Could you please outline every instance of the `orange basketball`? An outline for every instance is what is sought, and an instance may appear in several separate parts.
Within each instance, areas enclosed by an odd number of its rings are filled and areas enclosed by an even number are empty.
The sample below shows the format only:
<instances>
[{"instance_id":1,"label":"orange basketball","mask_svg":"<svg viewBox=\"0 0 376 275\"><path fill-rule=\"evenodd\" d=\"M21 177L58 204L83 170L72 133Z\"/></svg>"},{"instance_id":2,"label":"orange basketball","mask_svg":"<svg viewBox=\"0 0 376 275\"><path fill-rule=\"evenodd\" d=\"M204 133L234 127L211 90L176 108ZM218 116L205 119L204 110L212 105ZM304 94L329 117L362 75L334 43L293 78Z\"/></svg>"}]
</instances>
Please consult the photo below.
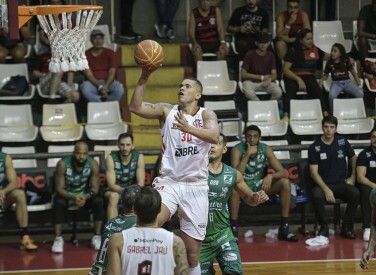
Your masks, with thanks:
<instances>
[{"instance_id":1,"label":"orange basketball","mask_svg":"<svg viewBox=\"0 0 376 275\"><path fill-rule=\"evenodd\" d=\"M164 58L164 54L162 46L157 42L153 40L142 40L136 47L134 53L134 58L136 63L141 67L147 70L154 70L159 68L162 64Z\"/></svg>"}]
</instances>

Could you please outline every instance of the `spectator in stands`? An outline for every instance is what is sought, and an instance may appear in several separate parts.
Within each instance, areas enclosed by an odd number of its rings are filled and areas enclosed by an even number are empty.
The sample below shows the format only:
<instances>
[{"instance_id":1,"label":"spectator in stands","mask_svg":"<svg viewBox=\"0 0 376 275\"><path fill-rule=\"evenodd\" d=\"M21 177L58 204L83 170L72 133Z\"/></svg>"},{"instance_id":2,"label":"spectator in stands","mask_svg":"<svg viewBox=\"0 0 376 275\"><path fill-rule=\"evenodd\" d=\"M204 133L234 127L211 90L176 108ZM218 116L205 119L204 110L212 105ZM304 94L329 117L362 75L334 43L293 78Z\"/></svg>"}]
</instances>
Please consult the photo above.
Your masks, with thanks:
<instances>
[{"instance_id":1,"label":"spectator in stands","mask_svg":"<svg viewBox=\"0 0 376 275\"><path fill-rule=\"evenodd\" d=\"M163 38L174 39L175 37L175 31L172 25L173 20L176 13L178 9L180 2L180 0L156 0L157 10L159 21L157 24L154 24L154 27L159 38Z\"/></svg>"},{"instance_id":2,"label":"spectator in stands","mask_svg":"<svg viewBox=\"0 0 376 275\"><path fill-rule=\"evenodd\" d=\"M134 185L126 186L121 193L121 198L123 210L123 213L109 220L106 224L102 233L101 242L101 247L97 255L96 260L93 264L92 268L89 274L92 275L97 275L106 274L107 268L107 253L108 243L110 238L112 234L128 229L132 227L136 224L137 220L136 215L134 211L134 207L135 201L141 189L137 184Z\"/></svg>"},{"instance_id":3,"label":"spectator in stands","mask_svg":"<svg viewBox=\"0 0 376 275\"><path fill-rule=\"evenodd\" d=\"M309 29L303 29L297 34L297 39L293 47L289 49L284 59L283 70L285 86L284 105L285 118L289 118L290 108L290 100L296 97L297 91L306 91L311 97L320 99L322 109L324 117L328 115L327 100L327 96L317 83L316 76L316 71L319 64L324 60L322 59L328 60L331 56L325 53L317 47L313 45L313 40L312 31Z\"/></svg>"},{"instance_id":4,"label":"spectator in stands","mask_svg":"<svg viewBox=\"0 0 376 275\"><path fill-rule=\"evenodd\" d=\"M56 94L60 96L64 99L64 103L77 103L80 98L80 93L75 89L74 78L74 72L60 73L51 73L48 68L49 62L51 57L51 53L46 53L36 57L33 65L32 72L34 77L38 79L40 89L43 94L48 95L52 99L56 98Z\"/></svg>"},{"instance_id":5,"label":"spectator in stands","mask_svg":"<svg viewBox=\"0 0 376 275\"><path fill-rule=\"evenodd\" d=\"M235 35L235 43L236 49L239 54L239 60L243 60L245 55L248 50L256 48L255 41L256 37L259 32L269 32L269 17L267 12L263 9L259 7L256 0L245 0L245 5L238 8L234 10L232 14L228 24L227 31Z\"/></svg>"},{"instance_id":6,"label":"spectator in stands","mask_svg":"<svg viewBox=\"0 0 376 275\"><path fill-rule=\"evenodd\" d=\"M193 9L190 16L189 27L189 34L192 45L192 51L195 61L202 60L203 53L213 53L217 55L217 60L225 60L228 51L226 43L224 39L224 33L222 17L220 8L210 5L210 0L198 0L199 6Z\"/></svg>"},{"instance_id":7,"label":"spectator in stands","mask_svg":"<svg viewBox=\"0 0 376 275\"><path fill-rule=\"evenodd\" d=\"M248 186L254 193L263 190L270 198L275 194L279 194L281 202L281 222L278 231L278 239L296 243L298 240L297 236L290 232L288 222L291 198L291 186L283 167L274 154L273 150L269 146L264 143L260 142L261 136L261 130L255 125L250 125L245 130L245 140L233 147L231 154L231 166L239 170ZM239 206L239 195L234 191L230 202L231 218L231 225L234 229L237 225ZM266 168L267 162L273 170L274 169L275 173L267 173Z\"/></svg>"},{"instance_id":8,"label":"spectator in stands","mask_svg":"<svg viewBox=\"0 0 376 275\"><path fill-rule=\"evenodd\" d=\"M99 250L101 241L100 237L104 212L103 199L97 195L99 188L99 166L96 160L88 155L89 148L85 142L80 141L75 144L73 154L60 160L57 164L55 175L55 195L53 201L53 207L54 223L55 237L51 252L58 253L62 253L64 249L64 241L62 235L62 227L64 214L64 210L70 207L76 207L79 209L83 207L91 208L94 216L94 235L91 240L91 245L95 250Z\"/></svg>"},{"instance_id":9,"label":"spectator in stands","mask_svg":"<svg viewBox=\"0 0 376 275\"><path fill-rule=\"evenodd\" d=\"M370 236L371 220L371 213L372 209L369 200L372 189L376 188L376 131L375 129L371 131L370 142L370 146L361 151L357 159L356 167L356 171L358 187L360 191L360 203L362 215L363 229L364 229L363 236L364 241L369 241Z\"/></svg>"},{"instance_id":10,"label":"spectator in stands","mask_svg":"<svg viewBox=\"0 0 376 275\"><path fill-rule=\"evenodd\" d=\"M369 44L368 39L376 40L376 0L372 0L371 4L366 5L360 10L358 18L358 43L360 59L363 62L366 57L368 57Z\"/></svg>"},{"instance_id":11,"label":"spectator in stands","mask_svg":"<svg viewBox=\"0 0 376 275\"><path fill-rule=\"evenodd\" d=\"M364 77L368 79L369 80L369 84L371 89L376 89L376 63L368 60L365 60L362 68Z\"/></svg>"},{"instance_id":12,"label":"spectator in stands","mask_svg":"<svg viewBox=\"0 0 376 275\"><path fill-rule=\"evenodd\" d=\"M310 174L313 181L312 198L313 205L317 220L320 226L318 234L327 237L329 236L328 219L325 210L325 203L335 203L337 198L344 200L347 204L346 210L343 219L341 234L344 238L351 239L355 239L355 235L353 227L354 217L359 201L360 194L358 189L354 186L356 177L356 156L353 149L347 140L342 136L336 134L338 122L336 117L329 115L322 120L322 125L323 135L311 144L308 151L308 159ZM351 164L351 176L347 178L348 174L346 156L348 159L348 163Z\"/></svg>"},{"instance_id":13,"label":"spectator in stands","mask_svg":"<svg viewBox=\"0 0 376 275\"><path fill-rule=\"evenodd\" d=\"M211 0L210 3L212 6L220 7L225 1L226 0Z\"/></svg>"},{"instance_id":14,"label":"spectator in stands","mask_svg":"<svg viewBox=\"0 0 376 275\"><path fill-rule=\"evenodd\" d=\"M270 100L279 100L282 95L282 89L274 82L277 77L275 57L272 52L267 50L270 45L270 35L266 33L258 33L255 41L257 48L254 50L249 50L245 56L241 71L241 76L243 83L243 92L248 100L260 100L256 94L256 91L267 91L271 96Z\"/></svg>"},{"instance_id":15,"label":"spectator in stands","mask_svg":"<svg viewBox=\"0 0 376 275\"><path fill-rule=\"evenodd\" d=\"M346 53L346 51L343 45L335 42L331 49L330 60L326 64L323 75L319 83L320 88L323 89L323 84L326 79L331 75L332 81L329 94L329 105L330 113L333 114L333 100L338 97L341 92L343 92L357 98L363 98L363 90L361 86L360 88L361 83L357 73L354 68L354 67ZM349 73L350 71L354 78L355 82L350 79Z\"/></svg>"},{"instance_id":16,"label":"spectator in stands","mask_svg":"<svg viewBox=\"0 0 376 275\"><path fill-rule=\"evenodd\" d=\"M227 165L222 162L222 156L227 152L226 141L226 137L221 133L219 138L219 142L212 145L210 153L209 172L208 184L209 186L209 210L207 231L200 252L200 262L202 274L214 274L213 262L216 258L223 274L243 274L239 250L236 240L230 229L230 214L228 208L228 204L233 190L237 190L247 204L251 206L256 206L268 200L269 199L264 191L252 192L244 181L243 177L239 171ZM232 255L231 260L229 259L228 255Z\"/></svg>"},{"instance_id":17,"label":"spectator in stands","mask_svg":"<svg viewBox=\"0 0 376 275\"><path fill-rule=\"evenodd\" d=\"M311 25L307 13L301 10L300 9L300 0L287 0L287 9L279 14L276 19L276 37L277 35L275 46L276 53L279 61L281 63L286 54L288 49L292 47L292 46L296 40L297 33L302 29L311 29Z\"/></svg>"},{"instance_id":18,"label":"spectator in stands","mask_svg":"<svg viewBox=\"0 0 376 275\"><path fill-rule=\"evenodd\" d=\"M85 70L84 74L87 80L82 83L81 87L83 96L90 102L113 101L118 101L124 95L124 89L121 83L116 80L115 79L117 67L117 60L115 54L112 50L103 47L104 41L104 33L100 30L97 29L92 31L90 36L93 47L89 49L85 52L89 65L89 69Z\"/></svg>"},{"instance_id":19,"label":"spectator in stands","mask_svg":"<svg viewBox=\"0 0 376 275\"><path fill-rule=\"evenodd\" d=\"M133 40L142 38L142 35L134 31L132 26L133 12L133 6L136 0L120 0L120 7L119 11L120 13L119 15L121 23L121 31L120 38L123 38L127 40Z\"/></svg>"},{"instance_id":20,"label":"spectator in stands","mask_svg":"<svg viewBox=\"0 0 376 275\"><path fill-rule=\"evenodd\" d=\"M371 234L367 249L366 250L363 254L360 260L360 265L362 269L368 269L368 263L372 258L373 257L376 244L376 212L375 208L376 204L376 189L374 188L371 193L367 201L370 205L372 209L371 220L371 225L372 227Z\"/></svg>"},{"instance_id":21,"label":"spectator in stands","mask_svg":"<svg viewBox=\"0 0 376 275\"><path fill-rule=\"evenodd\" d=\"M17 178L15 169L14 169L11 156L3 152L0 152L0 212L4 211L15 203L16 205L16 216L20 231L20 248L29 251L35 251L38 247L34 244L32 239L29 237L28 226L28 217L26 197L24 190L18 188Z\"/></svg>"},{"instance_id":22,"label":"spectator in stands","mask_svg":"<svg viewBox=\"0 0 376 275\"><path fill-rule=\"evenodd\" d=\"M105 193L105 198L108 203L107 210L107 218L110 219L114 217L118 214L118 207L120 194L121 194L125 187L133 184L137 184L144 187L145 179L145 169L144 156L134 149L134 139L132 134L128 133L122 133L118 139L118 145L119 151L113 151L106 159L106 177L108 189Z\"/></svg>"},{"instance_id":23,"label":"spectator in stands","mask_svg":"<svg viewBox=\"0 0 376 275\"><path fill-rule=\"evenodd\" d=\"M30 30L27 26L24 26L20 28L19 33L20 38L18 41L10 40L8 37L8 33L2 29L0 32L0 63L5 63L6 61L6 57L9 56L14 60L14 63L25 63L25 55L27 50L26 45L27 41L30 39L31 35Z\"/></svg>"}]
</instances>

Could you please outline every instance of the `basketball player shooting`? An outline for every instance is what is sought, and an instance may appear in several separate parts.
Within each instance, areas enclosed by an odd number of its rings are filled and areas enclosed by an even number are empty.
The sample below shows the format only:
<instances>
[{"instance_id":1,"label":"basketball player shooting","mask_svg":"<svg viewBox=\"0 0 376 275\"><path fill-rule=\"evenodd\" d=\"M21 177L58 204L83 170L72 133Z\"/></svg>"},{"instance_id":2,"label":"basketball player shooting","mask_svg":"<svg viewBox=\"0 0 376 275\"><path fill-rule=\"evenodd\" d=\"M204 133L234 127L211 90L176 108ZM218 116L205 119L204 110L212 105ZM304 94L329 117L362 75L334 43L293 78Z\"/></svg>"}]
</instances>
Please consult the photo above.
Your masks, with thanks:
<instances>
[{"instance_id":1,"label":"basketball player shooting","mask_svg":"<svg viewBox=\"0 0 376 275\"><path fill-rule=\"evenodd\" d=\"M177 91L179 105L174 105L163 103L148 103L143 101L143 97L149 77L153 71L143 69L130 103L130 111L144 118L153 119L159 119L162 138L162 158L160 172L160 176L154 180L153 187L160 192L162 199L162 208L157 219L160 227L177 211L179 212L181 235L187 250L187 257L191 275L201 274L199 262L200 248L206 232L208 213L208 170L209 154L212 143L217 143L219 138L219 130L217 118L214 112L198 106L198 102L202 95L202 85L197 79L189 77L183 80Z\"/></svg>"}]
</instances>

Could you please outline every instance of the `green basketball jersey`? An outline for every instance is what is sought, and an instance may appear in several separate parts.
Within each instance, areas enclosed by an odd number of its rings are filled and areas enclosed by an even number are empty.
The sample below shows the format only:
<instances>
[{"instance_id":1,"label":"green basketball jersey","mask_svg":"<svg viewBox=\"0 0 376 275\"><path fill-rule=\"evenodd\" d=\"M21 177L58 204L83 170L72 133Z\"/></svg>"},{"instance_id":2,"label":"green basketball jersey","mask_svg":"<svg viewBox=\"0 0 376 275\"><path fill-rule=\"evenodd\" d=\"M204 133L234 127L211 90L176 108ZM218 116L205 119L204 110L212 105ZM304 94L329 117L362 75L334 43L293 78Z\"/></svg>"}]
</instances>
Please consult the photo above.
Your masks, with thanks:
<instances>
[{"instance_id":1,"label":"green basketball jersey","mask_svg":"<svg viewBox=\"0 0 376 275\"><path fill-rule=\"evenodd\" d=\"M116 183L122 187L124 187L137 183L136 174L138 160L140 153L136 151L133 150L131 153L131 158L130 162L126 165L122 164L119 151L115 151L111 152L111 155L114 162L115 171L116 175Z\"/></svg>"},{"instance_id":2,"label":"green basketball jersey","mask_svg":"<svg viewBox=\"0 0 376 275\"><path fill-rule=\"evenodd\" d=\"M234 237L230 229L230 214L228 208L228 202L237 179L237 170L223 163L223 168L220 174L214 174L209 171L208 183L209 187L209 212L207 230L206 234L205 241L214 241L222 243L227 242Z\"/></svg>"},{"instance_id":3,"label":"green basketball jersey","mask_svg":"<svg viewBox=\"0 0 376 275\"><path fill-rule=\"evenodd\" d=\"M96 259L91 270L91 274L105 274L107 270L107 251L110 238L112 234L128 229L132 227L136 224L137 218L135 215L131 216L128 216L121 214L116 217L109 220L106 224L102 233L102 238L100 250L98 252Z\"/></svg>"},{"instance_id":4,"label":"green basketball jersey","mask_svg":"<svg viewBox=\"0 0 376 275\"><path fill-rule=\"evenodd\" d=\"M91 175L91 166L94 161L92 157L88 157L86 162L81 172L76 171L73 165L73 156L65 156L63 160L67 169L65 175L65 190L70 193L75 195L87 193L89 189L89 185L88 182Z\"/></svg>"},{"instance_id":5,"label":"green basketball jersey","mask_svg":"<svg viewBox=\"0 0 376 275\"><path fill-rule=\"evenodd\" d=\"M259 143L256 155L252 158L250 158L246 166L244 176L243 174L244 179L247 184L252 190L256 191L254 185L259 182L265 177L267 161L267 145L263 143ZM243 141L235 146L240 150L243 157L247 150L247 143Z\"/></svg>"},{"instance_id":6,"label":"green basketball jersey","mask_svg":"<svg viewBox=\"0 0 376 275\"><path fill-rule=\"evenodd\" d=\"M6 188L5 187L8 183L6 176L6 170L5 163L7 154L2 152L0 152L0 189Z\"/></svg>"}]
</instances>

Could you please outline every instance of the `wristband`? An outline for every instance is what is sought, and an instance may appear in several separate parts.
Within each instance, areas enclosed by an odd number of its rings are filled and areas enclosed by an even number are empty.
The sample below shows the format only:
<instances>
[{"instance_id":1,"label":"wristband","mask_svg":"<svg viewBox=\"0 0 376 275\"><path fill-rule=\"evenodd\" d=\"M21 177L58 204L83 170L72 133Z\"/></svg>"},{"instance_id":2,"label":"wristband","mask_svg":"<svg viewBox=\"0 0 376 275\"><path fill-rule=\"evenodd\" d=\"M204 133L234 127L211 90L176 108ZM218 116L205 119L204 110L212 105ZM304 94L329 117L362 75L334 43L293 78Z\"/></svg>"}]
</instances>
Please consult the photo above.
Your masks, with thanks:
<instances>
[{"instance_id":1,"label":"wristband","mask_svg":"<svg viewBox=\"0 0 376 275\"><path fill-rule=\"evenodd\" d=\"M264 79L264 75L261 75L261 81L265 80Z\"/></svg>"},{"instance_id":2,"label":"wristband","mask_svg":"<svg viewBox=\"0 0 376 275\"><path fill-rule=\"evenodd\" d=\"M286 30L287 29L291 29L291 26L289 25L285 25Z\"/></svg>"},{"instance_id":3,"label":"wristband","mask_svg":"<svg viewBox=\"0 0 376 275\"><path fill-rule=\"evenodd\" d=\"M101 90L102 89L104 85L99 85L98 88L98 90Z\"/></svg>"}]
</instances>

